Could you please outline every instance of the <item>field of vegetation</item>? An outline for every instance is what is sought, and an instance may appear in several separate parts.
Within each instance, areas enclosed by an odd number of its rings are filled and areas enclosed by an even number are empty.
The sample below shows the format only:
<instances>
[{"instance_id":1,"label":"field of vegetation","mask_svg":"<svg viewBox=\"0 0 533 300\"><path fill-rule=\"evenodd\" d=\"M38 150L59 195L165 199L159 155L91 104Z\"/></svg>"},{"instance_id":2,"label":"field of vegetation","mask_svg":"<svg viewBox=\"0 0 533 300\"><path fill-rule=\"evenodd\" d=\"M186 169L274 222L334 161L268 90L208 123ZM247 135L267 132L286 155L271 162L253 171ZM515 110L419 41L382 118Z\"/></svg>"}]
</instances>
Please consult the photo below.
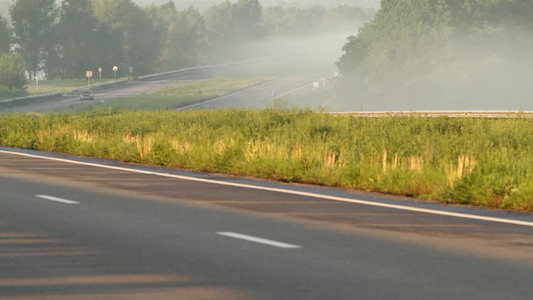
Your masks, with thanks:
<instances>
[{"instance_id":1,"label":"field of vegetation","mask_svg":"<svg viewBox=\"0 0 533 300\"><path fill-rule=\"evenodd\" d=\"M251 76L247 77L223 76L205 80L197 81L166 87L159 90L151 94L146 94L113 100L102 103L97 101L88 105L77 105L57 110L54 112L61 113L79 113L97 110L110 109L149 110L171 109L192 104L219 97L230 93L274 79L276 76Z\"/></svg>"},{"instance_id":2,"label":"field of vegetation","mask_svg":"<svg viewBox=\"0 0 533 300\"><path fill-rule=\"evenodd\" d=\"M0 115L0 145L167 166L192 170L238 174L291 182L299 182L411 196L448 202L527 211L533 210L533 119L521 117L511 119L400 117L369 118L338 116L302 109L281 109L273 107L265 110L230 109L179 111L127 111L110 109L78 114L18 115Z\"/></svg>"},{"instance_id":3,"label":"field of vegetation","mask_svg":"<svg viewBox=\"0 0 533 300\"><path fill-rule=\"evenodd\" d=\"M72 79L68 80L42 80L38 82L38 84L34 81L26 85L27 92L31 95L43 94L47 93L58 92L65 94L70 93L72 89L85 86L89 84L88 80L84 79ZM90 83L91 85L113 81L116 79L91 79Z\"/></svg>"}]
</instances>

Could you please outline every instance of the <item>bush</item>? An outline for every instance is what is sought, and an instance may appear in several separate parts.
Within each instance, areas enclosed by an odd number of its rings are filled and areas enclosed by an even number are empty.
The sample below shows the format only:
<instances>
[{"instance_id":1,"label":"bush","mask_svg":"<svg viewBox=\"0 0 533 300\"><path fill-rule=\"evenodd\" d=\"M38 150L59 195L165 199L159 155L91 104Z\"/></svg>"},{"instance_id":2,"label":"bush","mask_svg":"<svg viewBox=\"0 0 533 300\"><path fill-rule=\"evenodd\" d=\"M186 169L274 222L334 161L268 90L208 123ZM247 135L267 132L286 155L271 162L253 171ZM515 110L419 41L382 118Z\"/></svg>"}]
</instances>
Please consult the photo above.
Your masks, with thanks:
<instances>
[{"instance_id":1,"label":"bush","mask_svg":"<svg viewBox=\"0 0 533 300\"><path fill-rule=\"evenodd\" d=\"M11 89L5 86L0 86L0 100L10 99L27 96L27 91L23 89Z\"/></svg>"},{"instance_id":2,"label":"bush","mask_svg":"<svg viewBox=\"0 0 533 300\"><path fill-rule=\"evenodd\" d=\"M24 60L20 54L10 54L6 55L0 55L0 70L2 70L0 73L0 86L6 86L13 89L24 89L27 82L25 73L26 67Z\"/></svg>"}]
</instances>

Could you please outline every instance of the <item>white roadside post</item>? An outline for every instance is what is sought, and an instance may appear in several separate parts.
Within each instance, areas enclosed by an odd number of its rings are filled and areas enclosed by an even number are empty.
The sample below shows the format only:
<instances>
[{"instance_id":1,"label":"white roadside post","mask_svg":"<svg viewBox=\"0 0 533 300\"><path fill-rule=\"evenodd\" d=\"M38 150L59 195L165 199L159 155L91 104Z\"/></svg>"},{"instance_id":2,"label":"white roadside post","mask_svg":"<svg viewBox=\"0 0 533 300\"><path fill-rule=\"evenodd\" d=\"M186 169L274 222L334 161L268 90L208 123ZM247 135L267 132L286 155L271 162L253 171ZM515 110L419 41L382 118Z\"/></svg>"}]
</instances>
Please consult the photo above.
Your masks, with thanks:
<instances>
[{"instance_id":1,"label":"white roadside post","mask_svg":"<svg viewBox=\"0 0 533 300\"><path fill-rule=\"evenodd\" d=\"M118 69L118 67L117 66L113 66L114 76L115 80L116 78L116 73Z\"/></svg>"}]
</instances>

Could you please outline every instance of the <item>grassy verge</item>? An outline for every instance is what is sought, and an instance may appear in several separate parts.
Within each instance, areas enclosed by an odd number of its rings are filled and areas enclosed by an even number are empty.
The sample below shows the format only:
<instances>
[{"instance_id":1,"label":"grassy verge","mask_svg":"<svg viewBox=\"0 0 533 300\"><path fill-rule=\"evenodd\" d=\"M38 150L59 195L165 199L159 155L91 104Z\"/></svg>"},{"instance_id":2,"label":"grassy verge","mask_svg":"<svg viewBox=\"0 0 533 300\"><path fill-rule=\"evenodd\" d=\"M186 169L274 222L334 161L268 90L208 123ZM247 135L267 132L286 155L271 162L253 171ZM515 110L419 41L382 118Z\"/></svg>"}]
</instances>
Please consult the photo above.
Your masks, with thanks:
<instances>
[{"instance_id":1,"label":"grassy verge","mask_svg":"<svg viewBox=\"0 0 533 300\"><path fill-rule=\"evenodd\" d=\"M259 76L255 77L219 77L212 79L192 82L163 88L152 94L148 95L142 95L118 99L101 103L97 101L89 105L74 106L58 110L55 112L66 113L78 113L97 110L112 109L149 110L174 109L174 108L200 102L222 96L229 93L236 91L273 79L271 76Z\"/></svg>"},{"instance_id":2,"label":"grassy verge","mask_svg":"<svg viewBox=\"0 0 533 300\"><path fill-rule=\"evenodd\" d=\"M71 79L67 80L42 80L38 82L38 89L35 81L33 81L26 86L27 90L30 95L44 94L54 92L59 92L65 94L70 93L71 89L88 85L88 81L81 79ZM108 82L113 81L116 79L103 79L101 80L97 79L91 79L91 85Z\"/></svg>"},{"instance_id":3,"label":"grassy verge","mask_svg":"<svg viewBox=\"0 0 533 300\"><path fill-rule=\"evenodd\" d=\"M533 210L533 120L524 118L504 119L396 117L366 118L333 116L306 110L281 110L272 108L264 110L225 109L210 111L149 111L141 112L109 110L80 114L54 114L42 116L12 115L0 116L0 145L26 148L176 167L185 169L240 174L291 182L300 182L405 195L450 202L527 211Z\"/></svg>"}]
</instances>

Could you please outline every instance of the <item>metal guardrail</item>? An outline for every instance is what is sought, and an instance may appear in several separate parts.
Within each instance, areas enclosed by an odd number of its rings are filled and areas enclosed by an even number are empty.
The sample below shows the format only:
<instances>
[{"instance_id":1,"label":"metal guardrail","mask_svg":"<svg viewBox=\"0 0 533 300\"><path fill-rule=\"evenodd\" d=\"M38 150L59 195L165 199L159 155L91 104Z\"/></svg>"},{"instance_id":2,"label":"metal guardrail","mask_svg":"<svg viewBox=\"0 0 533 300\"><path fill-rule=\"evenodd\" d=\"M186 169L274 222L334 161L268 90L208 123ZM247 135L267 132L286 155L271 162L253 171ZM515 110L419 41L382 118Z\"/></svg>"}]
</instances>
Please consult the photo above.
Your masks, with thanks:
<instances>
[{"instance_id":1,"label":"metal guardrail","mask_svg":"<svg viewBox=\"0 0 533 300\"><path fill-rule=\"evenodd\" d=\"M214 68L219 68L232 66L242 64L253 62L258 62L258 61L270 59L271 58L261 58L263 59L258 59L248 60L230 63L214 65L201 66L182 69L153 74L141 76L138 77L139 80L143 80L155 78L165 76L188 72L190 71L207 69Z\"/></svg>"},{"instance_id":2,"label":"metal guardrail","mask_svg":"<svg viewBox=\"0 0 533 300\"><path fill-rule=\"evenodd\" d=\"M49 97L62 95L61 94L60 92L53 92L51 93L41 94L30 96L28 96L16 98L1 100L0 99L0 103L6 103L14 101L27 100L33 99L44 98Z\"/></svg>"},{"instance_id":3,"label":"metal guardrail","mask_svg":"<svg viewBox=\"0 0 533 300\"><path fill-rule=\"evenodd\" d=\"M457 111L451 110L445 111L392 111L388 112L380 111L365 111L343 112L331 112L331 114L364 117L410 116L429 117L447 116L450 117L483 117L490 118L519 117L533 117L533 111L500 111L496 110L492 111L458 110Z\"/></svg>"},{"instance_id":4,"label":"metal guardrail","mask_svg":"<svg viewBox=\"0 0 533 300\"><path fill-rule=\"evenodd\" d=\"M155 78L159 77L172 75L186 72L190 71L195 70L210 68L209 66L205 66L203 67L199 67L187 68L178 70L170 71L159 73L141 76L138 77L139 80L143 80Z\"/></svg>"}]
</instances>

